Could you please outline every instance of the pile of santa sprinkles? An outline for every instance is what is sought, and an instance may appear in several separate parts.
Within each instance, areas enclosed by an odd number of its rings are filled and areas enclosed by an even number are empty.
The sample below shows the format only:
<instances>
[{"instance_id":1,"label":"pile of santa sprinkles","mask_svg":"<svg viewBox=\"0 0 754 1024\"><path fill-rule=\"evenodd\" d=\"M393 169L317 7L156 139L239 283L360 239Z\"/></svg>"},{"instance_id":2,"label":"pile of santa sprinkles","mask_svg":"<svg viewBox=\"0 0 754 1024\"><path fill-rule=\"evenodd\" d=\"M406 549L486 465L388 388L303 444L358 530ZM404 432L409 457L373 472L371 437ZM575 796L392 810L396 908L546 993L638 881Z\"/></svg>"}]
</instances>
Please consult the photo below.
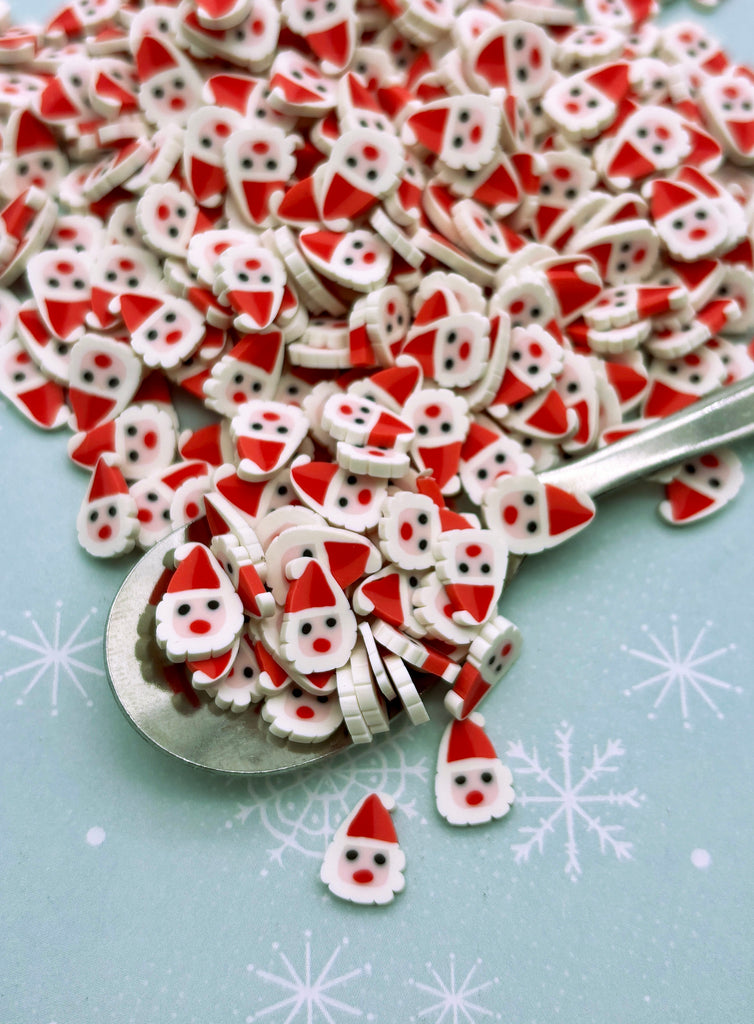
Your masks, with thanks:
<instances>
[{"instance_id":1,"label":"pile of santa sprinkles","mask_svg":"<svg viewBox=\"0 0 754 1024\"><path fill-rule=\"evenodd\" d=\"M45 24L11 27L0 13L0 105L3 114L0 231L0 391L42 429L70 426L69 456L92 474L77 523L81 545L97 558L148 548L178 527L195 524L152 611L171 684L238 713L257 703L273 734L306 743L321 742L345 724L356 743L388 728L388 711L397 703L416 724L427 718L420 693L428 675L445 681L447 710L461 723L509 669L520 649L520 633L496 611L509 553L537 552L579 531L595 514L589 497L540 484L536 472L610 441L751 373L754 318L754 72L733 64L697 24L654 25L655 0L585 0L579 9L556 0L184 0L176 5L76 0ZM661 514L675 524L705 516L735 496L743 476L734 454L719 450L668 473ZM206 428L181 432L170 397L178 388L218 415ZM490 819L481 787L455 823Z\"/></svg>"}]
</instances>

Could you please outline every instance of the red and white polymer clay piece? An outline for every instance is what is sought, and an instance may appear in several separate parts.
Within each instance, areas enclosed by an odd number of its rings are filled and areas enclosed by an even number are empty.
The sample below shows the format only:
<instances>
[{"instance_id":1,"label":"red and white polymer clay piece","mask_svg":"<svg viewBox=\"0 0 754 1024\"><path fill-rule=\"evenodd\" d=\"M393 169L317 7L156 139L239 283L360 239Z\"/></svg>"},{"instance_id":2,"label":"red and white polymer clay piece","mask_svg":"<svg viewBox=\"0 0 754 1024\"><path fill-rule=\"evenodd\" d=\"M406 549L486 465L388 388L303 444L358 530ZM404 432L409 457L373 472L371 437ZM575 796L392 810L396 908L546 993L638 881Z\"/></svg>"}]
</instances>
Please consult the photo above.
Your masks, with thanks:
<instances>
[{"instance_id":1,"label":"red and white polymer clay piece","mask_svg":"<svg viewBox=\"0 0 754 1024\"><path fill-rule=\"evenodd\" d=\"M386 729L391 705L424 720L419 675L443 679L451 722L438 769L438 808L452 823L477 823L505 814L513 792L472 712L516 661L521 634L496 611L508 554L544 550L580 531L595 514L590 498L542 485L535 473L611 441L754 371L754 302L754 71L732 63L699 26L657 27L655 0L584 0L582 25L572 5L551 0L304 4L294 0L198 0L136 6L112 1L64 6L42 27L0 30L0 109L8 119L0 154L0 393L37 427L74 430L68 454L92 475L76 525L82 546L97 558L149 548L174 528L195 523L195 540L178 552L174 576L156 599L158 643L171 670L218 706L239 713L258 703L272 734L314 744L343 725L359 743ZM403 861L386 807L375 795L345 822L322 876L337 896L382 903L402 888ZM705 517L735 497L743 476L733 453L720 450L666 474L661 516L676 525ZM171 393L202 404L216 422L180 436ZM460 803L449 777L482 778ZM350 842L359 856L385 855L379 865L353 869Z\"/></svg>"}]
</instances>

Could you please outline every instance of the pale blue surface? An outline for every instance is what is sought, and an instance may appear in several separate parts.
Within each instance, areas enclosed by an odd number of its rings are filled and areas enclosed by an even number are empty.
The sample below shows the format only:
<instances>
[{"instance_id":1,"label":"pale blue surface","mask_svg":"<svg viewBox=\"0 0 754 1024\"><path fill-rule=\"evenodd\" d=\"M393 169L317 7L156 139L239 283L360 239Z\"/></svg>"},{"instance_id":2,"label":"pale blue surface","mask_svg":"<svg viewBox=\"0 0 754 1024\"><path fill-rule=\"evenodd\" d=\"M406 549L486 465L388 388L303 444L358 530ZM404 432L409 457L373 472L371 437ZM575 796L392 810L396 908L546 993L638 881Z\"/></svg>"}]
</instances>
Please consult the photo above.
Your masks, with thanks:
<instances>
[{"instance_id":1,"label":"pale blue surface","mask_svg":"<svg viewBox=\"0 0 754 1024\"><path fill-rule=\"evenodd\" d=\"M312 771L252 785L203 775L172 761L140 740L123 720L102 674L101 638L106 612L127 566L94 564L76 546L73 523L86 478L65 460L65 435L41 436L3 402L0 423L5 488L0 656L0 908L0 1020L5 1024L281 1022L352 1021L536 1024L622 1024L744 1024L752 1019L752 733L754 444L740 447L748 479L738 500L721 516L675 533L653 514L658 491L647 486L603 502L596 524L576 541L525 567L503 606L526 639L522 659L484 708L490 734L504 756L508 746L551 769L552 785L527 773L524 757L510 757L518 799L509 817L485 829L457 830L444 825L433 810L432 774L443 717L434 701L432 723ZM324 833L366 788L380 788L397 795L396 827L407 858L406 891L387 909L363 909L334 900L317 879ZM569 764L575 785L614 740L603 774L583 785L578 802L631 847L623 860L575 813L574 848L581 874L566 873L566 807L525 860L513 852L557 807L530 798L552 796L565 773L555 742L571 728ZM678 678L658 708L659 685L635 688L661 669L638 656L672 644L675 628L681 656L698 640L699 669L725 685L700 681L717 710L690 688L685 722ZM741 58L753 58L751 0L729 0L710 23ZM38 674L31 645L53 635L59 612L59 649L78 626L80 693L62 663ZM708 866L694 866L692 852L707 851Z\"/></svg>"}]
</instances>

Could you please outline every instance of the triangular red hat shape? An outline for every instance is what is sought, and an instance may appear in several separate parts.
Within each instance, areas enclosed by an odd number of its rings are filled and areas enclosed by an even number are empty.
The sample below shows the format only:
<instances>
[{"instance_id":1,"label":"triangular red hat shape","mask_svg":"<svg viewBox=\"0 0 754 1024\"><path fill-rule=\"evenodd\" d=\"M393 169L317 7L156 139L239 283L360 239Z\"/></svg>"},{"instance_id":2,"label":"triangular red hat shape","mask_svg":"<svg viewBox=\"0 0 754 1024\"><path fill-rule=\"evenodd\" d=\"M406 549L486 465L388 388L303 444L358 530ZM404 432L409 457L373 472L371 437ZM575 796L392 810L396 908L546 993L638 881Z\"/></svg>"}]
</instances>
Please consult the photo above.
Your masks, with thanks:
<instances>
[{"instance_id":1,"label":"triangular red hat shape","mask_svg":"<svg viewBox=\"0 0 754 1024\"><path fill-rule=\"evenodd\" d=\"M417 452L424 466L431 471L437 484L441 488L448 484L455 474L458 468L462 443L458 441L435 447L423 446L417 446Z\"/></svg>"},{"instance_id":2,"label":"triangular red hat shape","mask_svg":"<svg viewBox=\"0 0 754 1024\"><path fill-rule=\"evenodd\" d=\"M334 541L325 541L324 546L329 568L331 573L341 588L345 588L356 581L364 574L369 555L369 549L366 543L358 540Z\"/></svg>"},{"instance_id":3,"label":"triangular red hat shape","mask_svg":"<svg viewBox=\"0 0 754 1024\"><path fill-rule=\"evenodd\" d=\"M254 482L242 480L234 473L216 480L214 485L216 490L236 507L253 519L258 514L259 506L267 481Z\"/></svg>"},{"instance_id":4,"label":"triangular red hat shape","mask_svg":"<svg viewBox=\"0 0 754 1024\"><path fill-rule=\"evenodd\" d=\"M85 314L91 310L91 304L89 300L73 301L62 301L45 298L43 304L47 319L54 334L59 338L64 340L72 336L77 329L83 327Z\"/></svg>"},{"instance_id":5,"label":"triangular red hat shape","mask_svg":"<svg viewBox=\"0 0 754 1024\"><path fill-rule=\"evenodd\" d=\"M175 55L158 39L147 35L142 38L135 55L137 74L142 82L161 72L179 67Z\"/></svg>"},{"instance_id":6,"label":"triangular red hat shape","mask_svg":"<svg viewBox=\"0 0 754 1024\"><path fill-rule=\"evenodd\" d=\"M307 496L320 505L324 505L329 487L338 470L337 464L318 462L311 462L297 466L292 466L291 471L291 477L296 486Z\"/></svg>"},{"instance_id":7,"label":"triangular red hat shape","mask_svg":"<svg viewBox=\"0 0 754 1024\"><path fill-rule=\"evenodd\" d=\"M473 198L480 202L492 207L502 203L518 202L520 198L520 190L516 181L505 164L500 163L476 189L473 194ZM515 235L511 230L509 234L507 229L505 233L507 237L511 238Z\"/></svg>"},{"instance_id":8,"label":"triangular red hat shape","mask_svg":"<svg viewBox=\"0 0 754 1024\"><path fill-rule=\"evenodd\" d=\"M500 34L490 41L479 53L474 64L474 71L484 77L491 86L502 86L507 89L509 85L508 73L505 50L506 46L506 38L505 34Z\"/></svg>"},{"instance_id":9,"label":"triangular red hat shape","mask_svg":"<svg viewBox=\"0 0 754 1024\"><path fill-rule=\"evenodd\" d=\"M421 371L419 366L406 360L406 365L396 365L377 372L370 379L370 385L380 389L388 395L402 408L421 381Z\"/></svg>"},{"instance_id":10,"label":"triangular red hat shape","mask_svg":"<svg viewBox=\"0 0 754 1024\"><path fill-rule=\"evenodd\" d=\"M224 167L215 165L196 157L192 157L190 161L190 180L191 190L199 203L203 203L215 196L224 192L227 184Z\"/></svg>"},{"instance_id":11,"label":"triangular red hat shape","mask_svg":"<svg viewBox=\"0 0 754 1024\"><path fill-rule=\"evenodd\" d=\"M680 480L674 479L665 487L665 493L671 507L673 521L683 521L692 518L716 503L714 498L700 493Z\"/></svg>"},{"instance_id":12,"label":"triangular red hat shape","mask_svg":"<svg viewBox=\"0 0 754 1024\"><path fill-rule=\"evenodd\" d=\"M299 223L318 223L320 219L320 214L314 189L314 176L308 176L297 182L287 189L278 207L276 212L282 219ZM258 187L254 182L253 187Z\"/></svg>"},{"instance_id":13,"label":"triangular red hat shape","mask_svg":"<svg viewBox=\"0 0 754 1024\"><path fill-rule=\"evenodd\" d=\"M610 99L616 102L620 101L629 89L629 67L627 63L619 62L607 65L588 75L586 80Z\"/></svg>"},{"instance_id":14,"label":"triangular red hat shape","mask_svg":"<svg viewBox=\"0 0 754 1024\"><path fill-rule=\"evenodd\" d=\"M535 393L532 387L522 380L514 373L510 367L506 367L504 375L499 388L493 399L492 405L497 405L501 404L510 405L520 402L530 397Z\"/></svg>"},{"instance_id":15,"label":"triangular red hat shape","mask_svg":"<svg viewBox=\"0 0 754 1024\"><path fill-rule=\"evenodd\" d=\"M104 423L83 434L75 445L70 447L68 454L72 461L79 465L87 467L93 467L101 455L108 452L115 452L115 420L109 420Z\"/></svg>"},{"instance_id":16,"label":"triangular red hat shape","mask_svg":"<svg viewBox=\"0 0 754 1024\"><path fill-rule=\"evenodd\" d=\"M160 479L162 483L176 491L180 485L188 479L205 475L207 472L207 466L205 462L198 460L192 460L172 466L170 471L163 474Z\"/></svg>"},{"instance_id":17,"label":"triangular red hat shape","mask_svg":"<svg viewBox=\"0 0 754 1024\"><path fill-rule=\"evenodd\" d=\"M45 86L39 100L39 111L43 118L53 121L79 117L80 112L67 95L61 81L54 77Z\"/></svg>"},{"instance_id":18,"label":"triangular red hat shape","mask_svg":"<svg viewBox=\"0 0 754 1024\"><path fill-rule=\"evenodd\" d=\"M472 526L464 515L446 507L439 508L439 515L441 531L443 533L453 530L462 530L474 528Z\"/></svg>"},{"instance_id":19,"label":"triangular red hat shape","mask_svg":"<svg viewBox=\"0 0 754 1024\"><path fill-rule=\"evenodd\" d=\"M461 460L468 462L485 449L496 442L501 437L499 433L476 422L472 421L465 441L461 453Z\"/></svg>"},{"instance_id":20,"label":"triangular red hat shape","mask_svg":"<svg viewBox=\"0 0 754 1024\"><path fill-rule=\"evenodd\" d=\"M549 534L553 537L584 525L594 517L594 508L584 505L574 494L552 485L544 484L547 504Z\"/></svg>"},{"instance_id":21,"label":"triangular red hat shape","mask_svg":"<svg viewBox=\"0 0 754 1024\"><path fill-rule=\"evenodd\" d=\"M699 197L696 192L684 186L672 181L662 179L654 182L652 189L651 208L651 216L656 221L674 212L680 208L690 203L698 201Z\"/></svg>"},{"instance_id":22,"label":"triangular red hat shape","mask_svg":"<svg viewBox=\"0 0 754 1024\"><path fill-rule=\"evenodd\" d=\"M363 213L377 203L377 198L369 193L358 189L339 173L334 173L325 194L321 201L322 211L322 217L326 220L331 218L342 217L352 219Z\"/></svg>"},{"instance_id":23,"label":"triangular red hat shape","mask_svg":"<svg viewBox=\"0 0 754 1024\"><path fill-rule=\"evenodd\" d=\"M259 81L248 76L228 74L218 74L212 76L207 83L207 87L217 105L230 108L242 114L246 113L250 96Z\"/></svg>"},{"instance_id":24,"label":"triangular red hat shape","mask_svg":"<svg viewBox=\"0 0 754 1024\"><path fill-rule=\"evenodd\" d=\"M497 759L497 754L484 729L470 718L459 721L452 721L448 740L447 763L474 758Z\"/></svg>"},{"instance_id":25,"label":"triangular red hat shape","mask_svg":"<svg viewBox=\"0 0 754 1024\"><path fill-rule=\"evenodd\" d=\"M209 679L214 680L220 679L228 673L229 667L231 662L237 653L234 645L231 649L221 655L198 661L187 660L186 667L192 673L200 671Z\"/></svg>"},{"instance_id":26,"label":"triangular red hat shape","mask_svg":"<svg viewBox=\"0 0 754 1024\"><path fill-rule=\"evenodd\" d=\"M492 585L457 583L449 583L445 585L445 590L456 611L466 611L476 623L483 623L487 619L495 598L495 589Z\"/></svg>"},{"instance_id":27,"label":"triangular red hat shape","mask_svg":"<svg viewBox=\"0 0 754 1024\"><path fill-rule=\"evenodd\" d=\"M18 156L31 152L57 150L57 142L51 131L28 110L22 110L17 125L15 151Z\"/></svg>"},{"instance_id":28,"label":"triangular red hat shape","mask_svg":"<svg viewBox=\"0 0 754 1024\"><path fill-rule=\"evenodd\" d=\"M336 596L322 566L316 560L311 560L301 576L290 585L286 599L285 608L285 614L303 613L310 610L328 607L335 607L337 603Z\"/></svg>"},{"instance_id":29,"label":"triangular red hat shape","mask_svg":"<svg viewBox=\"0 0 754 1024\"><path fill-rule=\"evenodd\" d=\"M647 385L647 375L639 372L630 365L607 360L604 364L608 381L617 393L621 403L626 403L641 393Z\"/></svg>"},{"instance_id":30,"label":"triangular red hat shape","mask_svg":"<svg viewBox=\"0 0 754 1024\"><path fill-rule=\"evenodd\" d=\"M271 473L277 466L285 449L285 444L275 440L242 435L237 438L236 446L240 459L248 459L264 472Z\"/></svg>"},{"instance_id":31,"label":"triangular red hat shape","mask_svg":"<svg viewBox=\"0 0 754 1024\"><path fill-rule=\"evenodd\" d=\"M345 236L340 233L323 230L303 233L299 237L299 242L304 250L325 261L330 261L337 247Z\"/></svg>"},{"instance_id":32,"label":"triangular red hat shape","mask_svg":"<svg viewBox=\"0 0 754 1024\"><path fill-rule=\"evenodd\" d=\"M128 494L128 487L122 473L117 467L110 465L104 457L99 457L94 469L87 494L87 500L91 502L120 494Z\"/></svg>"},{"instance_id":33,"label":"triangular red hat shape","mask_svg":"<svg viewBox=\"0 0 754 1024\"><path fill-rule=\"evenodd\" d=\"M742 153L747 154L751 153L754 148L754 120L748 120L743 122L735 121L726 121L725 123L727 128L734 140L737 147Z\"/></svg>"},{"instance_id":34,"label":"triangular red hat shape","mask_svg":"<svg viewBox=\"0 0 754 1024\"><path fill-rule=\"evenodd\" d=\"M243 291L231 290L228 294L228 299L237 312L249 315L259 328L269 324L272 319L274 301L275 297L271 291Z\"/></svg>"},{"instance_id":35,"label":"triangular red hat shape","mask_svg":"<svg viewBox=\"0 0 754 1024\"><path fill-rule=\"evenodd\" d=\"M643 416L647 418L665 417L677 412L696 401L697 396L681 392L660 380L656 380L652 383L650 392L644 404L643 411Z\"/></svg>"},{"instance_id":36,"label":"triangular red hat shape","mask_svg":"<svg viewBox=\"0 0 754 1024\"><path fill-rule=\"evenodd\" d=\"M430 107L412 114L409 118L407 124L414 133L420 143L435 154L439 154L442 148L444 132L449 113L446 106Z\"/></svg>"},{"instance_id":37,"label":"triangular red hat shape","mask_svg":"<svg viewBox=\"0 0 754 1024\"><path fill-rule=\"evenodd\" d=\"M360 587L363 597L373 605L374 615L399 629L404 623L404 610L401 595L401 577L397 571L389 571L384 575L379 575L364 582Z\"/></svg>"},{"instance_id":38,"label":"triangular red hat shape","mask_svg":"<svg viewBox=\"0 0 754 1024\"><path fill-rule=\"evenodd\" d=\"M132 404L149 403L172 406L172 400L169 386L163 374L158 371L152 371L142 381L132 400Z\"/></svg>"},{"instance_id":39,"label":"triangular red hat shape","mask_svg":"<svg viewBox=\"0 0 754 1024\"><path fill-rule=\"evenodd\" d=\"M65 407L64 389L54 381L47 381L39 386L18 394L17 398L28 410L35 423L45 427L54 427L58 421L61 409Z\"/></svg>"},{"instance_id":40,"label":"triangular red hat shape","mask_svg":"<svg viewBox=\"0 0 754 1024\"><path fill-rule=\"evenodd\" d=\"M180 562L167 587L167 593L179 593L196 590L216 590L220 588L220 580L216 571L209 551L201 544L195 544L188 555Z\"/></svg>"},{"instance_id":41,"label":"triangular red hat shape","mask_svg":"<svg viewBox=\"0 0 754 1024\"><path fill-rule=\"evenodd\" d=\"M366 796L354 815L346 831L347 837L370 839L388 843L398 843L398 837L390 813L377 795L373 793Z\"/></svg>"},{"instance_id":42,"label":"triangular red hat shape","mask_svg":"<svg viewBox=\"0 0 754 1024\"><path fill-rule=\"evenodd\" d=\"M357 109L371 111L383 115L383 111L373 94L353 73L349 72L346 76L349 97L353 106Z\"/></svg>"},{"instance_id":43,"label":"triangular red hat shape","mask_svg":"<svg viewBox=\"0 0 754 1024\"><path fill-rule=\"evenodd\" d=\"M214 466L222 465L224 461L222 446L222 424L213 422L195 431L181 444L180 453L184 459L197 459L202 460Z\"/></svg>"},{"instance_id":44,"label":"triangular red hat shape","mask_svg":"<svg viewBox=\"0 0 754 1024\"><path fill-rule=\"evenodd\" d=\"M269 374L273 372L279 355L282 342L281 332L272 330L264 333L250 335L236 344L228 354L229 358L250 364Z\"/></svg>"},{"instance_id":45,"label":"triangular red hat shape","mask_svg":"<svg viewBox=\"0 0 754 1024\"><path fill-rule=\"evenodd\" d=\"M121 296L120 305L122 317L129 331L135 330L163 305L161 300L153 297L136 293L126 293Z\"/></svg>"},{"instance_id":46,"label":"triangular red hat shape","mask_svg":"<svg viewBox=\"0 0 754 1024\"><path fill-rule=\"evenodd\" d=\"M275 192L284 192L286 183L282 180L261 182L244 180L242 184L243 191L247 209L253 221L259 225L270 213L270 198Z\"/></svg>"},{"instance_id":47,"label":"triangular red hat shape","mask_svg":"<svg viewBox=\"0 0 754 1024\"><path fill-rule=\"evenodd\" d=\"M108 417L116 406L115 399L105 396L96 395L72 386L68 393L68 400L74 414L75 424L78 430L88 431Z\"/></svg>"},{"instance_id":48,"label":"triangular red hat shape","mask_svg":"<svg viewBox=\"0 0 754 1024\"><path fill-rule=\"evenodd\" d=\"M52 36L62 32L68 37L71 38L80 34L84 28L73 6L67 6L62 9L49 21L45 27L45 34Z\"/></svg>"},{"instance_id":49,"label":"triangular red hat shape","mask_svg":"<svg viewBox=\"0 0 754 1024\"><path fill-rule=\"evenodd\" d=\"M351 47L350 42L349 21L343 21L321 32L307 34L306 39L311 48L320 59L342 68L348 61Z\"/></svg>"},{"instance_id":50,"label":"triangular red hat shape","mask_svg":"<svg viewBox=\"0 0 754 1024\"><path fill-rule=\"evenodd\" d=\"M421 325L433 322L448 316L450 312L446 293L442 290L438 289L429 296L416 313L413 323Z\"/></svg>"},{"instance_id":51,"label":"triangular red hat shape","mask_svg":"<svg viewBox=\"0 0 754 1024\"><path fill-rule=\"evenodd\" d=\"M528 418L527 422L532 426L553 437L562 436L567 432L569 425L566 406L558 392L552 387L544 394L544 399L539 406Z\"/></svg>"},{"instance_id":52,"label":"triangular red hat shape","mask_svg":"<svg viewBox=\"0 0 754 1024\"><path fill-rule=\"evenodd\" d=\"M615 176L626 177L633 181L638 180L656 172L657 168L650 160L643 155L629 142L624 142L620 147L607 168L608 176Z\"/></svg>"}]
</instances>

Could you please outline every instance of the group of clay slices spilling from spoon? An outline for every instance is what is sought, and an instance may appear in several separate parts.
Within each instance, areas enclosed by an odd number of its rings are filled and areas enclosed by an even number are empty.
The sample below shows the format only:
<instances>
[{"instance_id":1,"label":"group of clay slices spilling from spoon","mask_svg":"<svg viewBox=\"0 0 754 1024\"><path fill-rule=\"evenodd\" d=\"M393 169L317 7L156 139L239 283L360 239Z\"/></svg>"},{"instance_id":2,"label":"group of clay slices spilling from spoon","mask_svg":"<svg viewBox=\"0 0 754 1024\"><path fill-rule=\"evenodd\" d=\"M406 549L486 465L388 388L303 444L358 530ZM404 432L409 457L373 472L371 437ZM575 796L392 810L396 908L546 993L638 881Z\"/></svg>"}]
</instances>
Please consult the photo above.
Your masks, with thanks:
<instances>
[{"instance_id":1,"label":"group of clay slices spilling from spoon","mask_svg":"<svg viewBox=\"0 0 754 1024\"><path fill-rule=\"evenodd\" d=\"M495 0L482 4L451 0L333 0L186 0L174 5L75 1L41 25L12 26L0 10L0 113L5 121L0 168L0 392L43 430L69 426L68 456L91 475L76 524L81 545L94 557L118 556L189 526L189 538L148 610L171 685L193 699L200 689L234 712L258 702L274 733L306 743L321 740L345 723L356 742L388 728L389 709L399 703L414 723L427 717L420 693L428 678L444 679L449 712L463 721L520 652L520 633L496 609L509 555L542 551L580 531L595 514L590 498L540 483L536 473L639 429L752 372L754 312L754 72L731 61L699 24L657 27L655 0ZM660 513L671 523L694 522L730 501L743 483L735 454L721 449L668 471ZM191 396L214 415L204 428L180 431L171 395Z\"/></svg>"}]
</instances>

